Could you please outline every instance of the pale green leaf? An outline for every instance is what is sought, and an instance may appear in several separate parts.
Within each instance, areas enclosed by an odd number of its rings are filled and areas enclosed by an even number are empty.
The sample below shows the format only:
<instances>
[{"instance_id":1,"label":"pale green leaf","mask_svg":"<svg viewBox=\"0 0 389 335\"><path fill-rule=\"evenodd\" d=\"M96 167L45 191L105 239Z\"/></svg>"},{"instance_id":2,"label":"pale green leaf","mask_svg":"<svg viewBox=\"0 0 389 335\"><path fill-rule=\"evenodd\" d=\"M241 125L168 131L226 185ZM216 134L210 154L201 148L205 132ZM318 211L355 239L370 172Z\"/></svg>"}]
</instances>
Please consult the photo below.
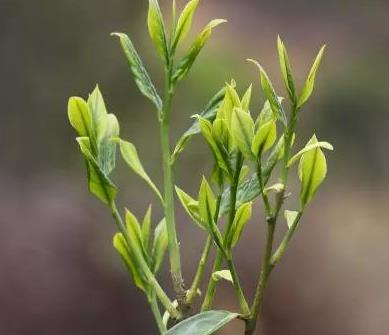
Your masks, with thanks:
<instances>
[{"instance_id":1,"label":"pale green leaf","mask_svg":"<svg viewBox=\"0 0 389 335\"><path fill-rule=\"evenodd\" d=\"M234 219L233 224L232 236L230 245L233 247L237 244L240 238L244 228L246 224L249 220L251 218L252 212L252 204L253 203L249 202L240 206L236 212Z\"/></svg>"},{"instance_id":2,"label":"pale green leaf","mask_svg":"<svg viewBox=\"0 0 389 335\"><path fill-rule=\"evenodd\" d=\"M142 224L142 228L141 226L142 232L142 241L145 248L148 252L149 253L150 249L150 245L151 225L151 218L152 206L150 205L147 210L143 219Z\"/></svg>"},{"instance_id":3,"label":"pale green leaf","mask_svg":"<svg viewBox=\"0 0 389 335\"><path fill-rule=\"evenodd\" d=\"M142 164L140 160L135 146L131 143L126 141L120 140L120 148L122 156L131 169L143 179L150 187L155 193L163 204L163 199L160 192L148 175L144 169Z\"/></svg>"},{"instance_id":4,"label":"pale green leaf","mask_svg":"<svg viewBox=\"0 0 389 335\"><path fill-rule=\"evenodd\" d=\"M248 60L251 62L255 64L258 68L260 72L260 79L261 85L266 97L270 104L272 110L279 120L286 126L287 122L287 119L284 111L281 104L278 96L275 91L271 82L268 76L262 67L259 63L253 60Z\"/></svg>"},{"instance_id":5,"label":"pale green leaf","mask_svg":"<svg viewBox=\"0 0 389 335\"><path fill-rule=\"evenodd\" d=\"M166 35L165 31L164 22L161 10L157 0L149 0L149 5L148 16L147 20L149 33L152 41L158 53L167 64L169 60L167 42Z\"/></svg>"},{"instance_id":6,"label":"pale green leaf","mask_svg":"<svg viewBox=\"0 0 389 335\"><path fill-rule=\"evenodd\" d=\"M70 123L77 132L80 137L90 137L92 126L92 116L88 106L85 100L79 97L71 97L68 102L68 116Z\"/></svg>"},{"instance_id":7,"label":"pale green leaf","mask_svg":"<svg viewBox=\"0 0 389 335\"><path fill-rule=\"evenodd\" d=\"M116 156L117 142L115 139L119 136L120 130L118 120L114 114L107 114L105 117L105 131L98 146L98 159L99 165L104 172L108 175L112 172L115 167L116 163Z\"/></svg>"},{"instance_id":8,"label":"pale green leaf","mask_svg":"<svg viewBox=\"0 0 389 335\"><path fill-rule=\"evenodd\" d=\"M227 281L231 283L233 283L233 279L230 271L228 270L221 270L213 273L212 276L213 280L217 282L223 280Z\"/></svg>"},{"instance_id":9,"label":"pale green leaf","mask_svg":"<svg viewBox=\"0 0 389 335\"><path fill-rule=\"evenodd\" d=\"M284 44L279 35L278 37L277 43L278 49L279 60L281 71L282 77L289 96L292 102L296 102L296 95L294 81L290 64L289 58Z\"/></svg>"},{"instance_id":10,"label":"pale green leaf","mask_svg":"<svg viewBox=\"0 0 389 335\"><path fill-rule=\"evenodd\" d=\"M202 221L200 217L199 210L199 203L189 195L181 189L176 186L175 188L176 190L177 195L184 209L190 218L202 229L207 229L207 227Z\"/></svg>"},{"instance_id":11,"label":"pale green leaf","mask_svg":"<svg viewBox=\"0 0 389 335\"><path fill-rule=\"evenodd\" d=\"M182 59L178 65L176 70L173 76L173 81L175 82L184 78L190 70L198 55L210 37L213 29L217 26L227 21L219 19L211 21L197 37L191 47L187 55Z\"/></svg>"},{"instance_id":12,"label":"pale green leaf","mask_svg":"<svg viewBox=\"0 0 389 335\"><path fill-rule=\"evenodd\" d=\"M162 103L161 99L156 90L148 73L143 64L143 63L134 47L132 42L126 34L122 33L112 33L111 35L119 37L120 42L129 64L130 70L134 78L135 82L141 93L153 102L159 112L162 108Z\"/></svg>"},{"instance_id":13,"label":"pale green leaf","mask_svg":"<svg viewBox=\"0 0 389 335\"><path fill-rule=\"evenodd\" d=\"M208 311L196 315L186 319L170 329L165 335L210 335L214 333L239 316L238 314L225 311Z\"/></svg>"},{"instance_id":14,"label":"pale green leaf","mask_svg":"<svg viewBox=\"0 0 389 335\"><path fill-rule=\"evenodd\" d=\"M287 222L288 228L291 229L295 223L297 218L300 212L294 211L285 210L284 215Z\"/></svg>"},{"instance_id":15,"label":"pale green leaf","mask_svg":"<svg viewBox=\"0 0 389 335\"><path fill-rule=\"evenodd\" d=\"M230 127L231 129L232 117L232 116L234 108L241 108L241 102L234 86L229 84L226 84L226 91L223 103L220 106L218 111L217 112L217 119L222 119L226 120L229 129Z\"/></svg>"},{"instance_id":16,"label":"pale green leaf","mask_svg":"<svg viewBox=\"0 0 389 335\"><path fill-rule=\"evenodd\" d=\"M315 149L318 148L326 149L332 151L334 150L333 146L329 143L327 142L322 141L315 143L306 145L306 146L290 159L288 163L288 167L292 166L303 154L307 152Z\"/></svg>"},{"instance_id":17,"label":"pale green leaf","mask_svg":"<svg viewBox=\"0 0 389 335\"><path fill-rule=\"evenodd\" d=\"M317 148L304 153L301 157L299 167L299 177L301 181L301 185L300 200L303 207L310 202L314 196L317 190L320 185L324 180L327 172L327 168L326 159L321 149L318 146ZM318 142L316 136L314 135L307 145L311 145Z\"/></svg>"},{"instance_id":18,"label":"pale green leaf","mask_svg":"<svg viewBox=\"0 0 389 335\"><path fill-rule=\"evenodd\" d=\"M95 88L89 96L87 102L92 115L92 122L94 131L95 139L91 138L92 141L96 141L98 147L100 143L105 134L107 123L107 111L103 97L99 88L97 84Z\"/></svg>"},{"instance_id":19,"label":"pale green leaf","mask_svg":"<svg viewBox=\"0 0 389 335\"><path fill-rule=\"evenodd\" d=\"M241 107L244 111L249 112L251 99L252 93L252 85L250 85L248 89L246 91L243 97L242 98L241 103Z\"/></svg>"},{"instance_id":20,"label":"pale green leaf","mask_svg":"<svg viewBox=\"0 0 389 335\"><path fill-rule=\"evenodd\" d=\"M268 122L259 127L259 128L255 135L253 140L251 149L253 154L257 157L259 157L263 154L273 146L277 138L277 129L275 121L268 121Z\"/></svg>"},{"instance_id":21,"label":"pale green leaf","mask_svg":"<svg viewBox=\"0 0 389 335\"><path fill-rule=\"evenodd\" d=\"M278 194L282 192L285 188L284 184L280 183L277 183L272 185L268 187L267 186L264 190L264 193L267 194L271 192L278 193Z\"/></svg>"},{"instance_id":22,"label":"pale green leaf","mask_svg":"<svg viewBox=\"0 0 389 335\"><path fill-rule=\"evenodd\" d=\"M319 52L313 64L306 80L305 84L299 97L297 106L299 108L308 101L313 91L315 83L315 81L318 69L320 65L326 46L324 45Z\"/></svg>"},{"instance_id":23,"label":"pale green leaf","mask_svg":"<svg viewBox=\"0 0 389 335\"><path fill-rule=\"evenodd\" d=\"M166 222L164 218L157 226L155 229L152 253L152 258L153 262L152 267L151 267L154 273L158 272L163 261L168 245L168 235L167 231Z\"/></svg>"},{"instance_id":24,"label":"pale green leaf","mask_svg":"<svg viewBox=\"0 0 389 335\"><path fill-rule=\"evenodd\" d=\"M126 228L129 239L131 242L131 248L135 248L137 250L142 252L143 259L145 260L147 264L150 264L150 256L143 242L142 230L140 225L137 219L133 213L127 209L126 208L125 215Z\"/></svg>"},{"instance_id":25,"label":"pale green leaf","mask_svg":"<svg viewBox=\"0 0 389 335\"><path fill-rule=\"evenodd\" d=\"M232 138L229 131L227 121L224 119L217 118L214 122L212 126L212 135L215 141L219 144L223 146L227 152L230 152L232 148Z\"/></svg>"},{"instance_id":26,"label":"pale green leaf","mask_svg":"<svg viewBox=\"0 0 389 335\"><path fill-rule=\"evenodd\" d=\"M203 222L208 225L210 225L213 220L214 222L214 217L216 209L216 202L214 194L210 186L205 178L206 177L203 177L199 192L198 200L199 202L199 211L200 217L202 221Z\"/></svg>"},{"instance_id":27,"label":"pale green leaf","mask_svg":"<svg viewBox=\"0 0 389 335\"><path fill-rule=\"evenodd\" d=\"M254 122L251 117L250 114L236 107L233 111L231 125L231 135L236 145L246 158L252 158L251 147L254 135Z\"/></svg>"},{"instance_id":28,"label":"pale green leaf","mask_svg":"<svg viewBox=\"0 0 389 335\"><path fill-rule=\"evenodd\" d=\"M179 42L185 38L190 30L192 23L193 16L198 6L199 2L199 0L192 0L187 3L179 18L175 29L173 42L171 47L173 52L176 48Z\"/></svg>"}]
</instances>

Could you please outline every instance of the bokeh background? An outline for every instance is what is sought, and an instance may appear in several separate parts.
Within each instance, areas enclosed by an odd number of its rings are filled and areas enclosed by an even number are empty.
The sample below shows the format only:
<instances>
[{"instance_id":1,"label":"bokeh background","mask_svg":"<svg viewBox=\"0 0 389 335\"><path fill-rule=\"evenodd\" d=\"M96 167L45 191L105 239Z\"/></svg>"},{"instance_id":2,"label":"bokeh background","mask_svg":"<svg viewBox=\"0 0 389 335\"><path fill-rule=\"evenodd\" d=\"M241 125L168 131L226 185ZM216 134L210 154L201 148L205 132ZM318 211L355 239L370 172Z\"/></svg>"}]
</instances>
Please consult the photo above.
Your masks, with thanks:
<instances>
[{"instance_id":1,"label":"bokeh background","mask_svg":"<svg viewBox=\"0 0 389 335\"><path fill-rule=\"evenodd\" d=\"M156 83L161 84L160 62L151 47L145 24L147 5L146 0L65 0L0 0L0 151L0 334L15 335L156 334L145 300L131 283L111 245L114 226L106 209L87 192L84 166L66 115L67 100L70 95L86 96L98 82L110 111L117 115L121 123L121 135L136 144L146 167L157 183L161 182L158 130L152 105L140 95L128 73L127 65L116 40L108 36L111 31L123 31L131 36ZM274 271L267 293L262 326L266 335L340 334L345 335L381 335L389 332L389 224L388 220L389 186L388 152L389 136L389 54L388 1L344 0L311 1L307 0L203 0L196 16L194 27L195 33L211 19L217 17L228 19L229 23L217 29L188 79L180 86L174 106L172 138L176 139L190 123L189 116L200 111L207 101L228 79L236 78L241 92L252 82L255 88L252 112L258 112L262 99L256 70L244 61L248 57L258 59L265 66L279 91L284 94L277 65L276 38L279 33L286 42L296 77L300 87L321 44L325 42L328 47L313 97L303 112L298 142L300 146L314 133L334 144L336 151L328 155L329 177L314 202L309 208L300 229L280 267ZM245 289L249 295L254 289L264 235L259 211L243 237L236 259ZM177 165L177 183L194 195L201 173L209 173L211 157L202 139L197 137L188 147ZM121 203L141 216L154 195L120 162L113 178L121 185ZM190 282L205 237L185 216L177 205L178 219L185 276ZM237 307L229 284L221 284L217 295L216 306ZM238 334L241 326L238 322L224 329L223 334ZM171 0L160 0L166 12L170 12ZM168 274L165 270L160 279L169 289ZM154 205L154 220L161 218L161 209ZM279 235L286 229L280 224Z\"/></svg>"}]
</instances>

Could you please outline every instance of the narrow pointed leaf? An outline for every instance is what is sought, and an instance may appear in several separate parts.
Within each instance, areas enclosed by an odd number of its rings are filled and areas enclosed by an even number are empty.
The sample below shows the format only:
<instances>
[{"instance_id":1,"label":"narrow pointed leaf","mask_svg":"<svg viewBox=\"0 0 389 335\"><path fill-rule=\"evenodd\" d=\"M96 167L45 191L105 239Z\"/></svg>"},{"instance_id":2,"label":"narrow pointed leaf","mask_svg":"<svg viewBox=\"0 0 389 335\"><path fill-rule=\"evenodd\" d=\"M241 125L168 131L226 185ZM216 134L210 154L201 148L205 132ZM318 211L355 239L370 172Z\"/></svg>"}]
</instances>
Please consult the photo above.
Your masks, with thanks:
<instances>
[{"instance_id":1,"label":"narrow pointed leaf","mask_svg":"<svg viewBox=\"0 0 389 335\"><path fill-rule=\"evenodd\" d=\"M198 36L195 40L190 49L188 53L181 61L178 65L177 69L173 76L173 81L175 82L183 79L187 75L200 52L210 37L213 29L217 26L227 21L221 19L217 19L210 22Z\"/></svg>"},{"instance_id":2,"label":"narrow pointed leaf","mask_svg":"<svg viewBox=\"0 0 389 335\"><path fill-rule=\"evenodd\" d=\"M89 95L87 103L91 112L92 116L93 127L96 138L90 140L95 140L98 146L105 134L107 123L107 111L104 99L98 86L96 86L92 93Z\"/></svg>"},{"instance_id":3,"label":"narrow pointed leaf","mask_svg":"<svg viewBox=\"0 0 389 335\"><path fill-rule=\"evenodd\" d=\"M68 115L69 121L72 126L77 132L80 137L90 137L90 133L92 128L92 116L88 106L85 100L81 98L77 97L70 97L68 104Z\"/></svg>"},{"instance_id":4,"label":"narrow pointed leaf","mask_svg":"<svg viewBox=\"0 0 389 335\"><path fill-rule=\"evenodd\" d=\"M252 93L252 86L251 84L245 93L241 101L241 105L242 109L246 112L249 112L251 99Z\"/></svg>"},{"instance_id":5,"label":"narrow pointed leaf","mask_svg":"<svg viewBox=\"0 0 389 335\"><path fill-rule=\"evenodd\" d=\"M150 245L151 225L151 218L152 206L150 205L147 210L142 222L142 228L141 226L142 234L142 241L144 246L148 253L149 253L150 249Z\"/></svg>"},{"instance_id":6,"label":"narrow pointed leaf","mask_svg":"<svg viewBox=\"0 0 389 335\"><path fill-rule=\"evenodd\" d=\"M114 114L107 114L105 117L105 124L104 128L105 132L101 135L101 139L98 148L98 159L99 165L104 172L108 175L112 172L115 167L116 162L117 141L114 140L119 136L120 132L119 124L117 119Z\"/></svg>"},{"instance_id":7,"label":"narrow pointed leaf","mask_svg":"<svg viewBox=\"0 0 389 335\"><path fill-rule=\"evenodd\" d=\"M142 164L139 158L137 151L135 147L132 143L126 141L120 140L120 148L122 156L131 169L143 179L150 187L155 193L163 204L163 199L160 192L148 175L144 169Z\"/></svg>"},{"instance_id":8,"label":"narrow pointed leaf","mask_svg":"<svg viewBox=\"0 0 389 335\"><path fill-rule=\"evenodd\" d=\"M283 42L280 37L279 35L278 37L277 43L278 49L279 60L281 71L282 77L289 96L292 102L295 102L296 100L295 86L291 68L287 51Z\"/></svg>"},{"instance_id":9,"label":"narrow pointed leaf","mask_svg":"<svg viewBox=\"0 0 389 335\"><path fill-rule=\"evenodd\" d=\"M304 86L298 100L298 106L299 108L307 102L311 95L313 91L315 83L315 81L318 69L320 65L326 46L324 45L319 52L312 66L307 78Z\"/></svg>"},{"instance_id":10,"label":"narrow pointed leaf","mask_svg":"<svg viewBox=\"0 0 389 335\"><path fill-rule=\"evenodd\" d=\"M233 230L231 242L231 247L235 247L238 242L240 238L246 224L249 220L251 218L252 212L252 204L253 203L249 202L240 206L236 212L235 217L233 223Z\"/></svg>"},{"instance_id":11,"label":"narrow pointed leaf","mask_svg":"<svg viewBox=\"0 0 389 335\"><path fill-rule=\"evenodd\" d=\"M143 63L134 47L132 42L126 34L122 33L114 33L111 35L119 37L120 42L123 50L126 57L132 74L134 78L135 82L141 93L154 103L154 104L159 112L162 108L162 102L160 97L157 92Z\"/></svg>"},{"instance_id":12,"label":"narrow pointed leaf","mask_svg":"<svg viewBox=\"0 0 389 335\"><path fill-rule=\"evenodd\" d=\"M254 123L250 115L246 112L241 109L235 108L233 111L231 125L231 134L235 144L236 144L239 149L244 155L248 159L252 158L251 147L254 135Z\"/></svg>"},{"instance_id":13,"label":"narrow pointed leaf","mask_svg":"<svg viewBox=\"0 0 389 335\"><path fill-rule=\"evenodd\" d=\"M152 269L154 273L158 272L159 269L163 261L168 245L168 237L167 233L166 222L164 218L157 226L154 233L154 237L152 254L152 258L153 262Z\"/></svg>"},{"instance_id":14,"label":"narrow pointed leaf","mask_svg":"<svg viewBox=\"0 0 389 335\"><path fill-rule=\"evenodd\" d=\"M214 333L222 328L228 323L235 319L240 315L226 311L207 311L209 312L204 312L191 317L181 322L169 330L165 335L210 335Z\"/></svg>"},{"instance_id":15,"label":"narrow pointed leaf","mask_svg":"<svg viewBox=\"0 0 389 335\"><path fill-rule=\"evenodd\" d=\"M269 121L261 126L258 130L254 137L251 148L252 152L256 157L260 157L263 154L273 146L277 138L277 132L276 123L273 121Z\"/></svg>"},{"instance_id":16,"label":"narrow pointed leaf","mask_svg":"<svg viewBox=\"0 0 389 335\"><path fill-rule=\"evenodd\" d=\"M205 177L203 177L199 192L199 211L200 217L202 221L203 222L208 225L214 220L214 217L216 209L216 202L214 194L210 186L206 180Z\"/></svg>"},{"instance_id":17,"label":"narrow pointed leaf","mask_svg":"<svg viewBox=\"0 0 389 335\"><path fill-rule=\"evenodd\" d=\"M158 53L162 58L167 63L169 59L168 52L167 42L163 18L161 10L157 0L149 0L149 5L148 16L147 20L149 33L152 41Z\"/></svg>"},{"instance_id":18,"label":"narrow pointed leaf","mask_svg":"<svg viewBox=\"0 0 389 335\"><path fill-rule=\"evenodd\" d=\"M150 256L143 242L142 230L140 225L137 219L133 213L127 209L126 208L125 217L127 233L131 242L131 248L135 248L137 250L142 252L143 259L145 260L147 264L150 264Z\"/></svg>"}]
</instances>

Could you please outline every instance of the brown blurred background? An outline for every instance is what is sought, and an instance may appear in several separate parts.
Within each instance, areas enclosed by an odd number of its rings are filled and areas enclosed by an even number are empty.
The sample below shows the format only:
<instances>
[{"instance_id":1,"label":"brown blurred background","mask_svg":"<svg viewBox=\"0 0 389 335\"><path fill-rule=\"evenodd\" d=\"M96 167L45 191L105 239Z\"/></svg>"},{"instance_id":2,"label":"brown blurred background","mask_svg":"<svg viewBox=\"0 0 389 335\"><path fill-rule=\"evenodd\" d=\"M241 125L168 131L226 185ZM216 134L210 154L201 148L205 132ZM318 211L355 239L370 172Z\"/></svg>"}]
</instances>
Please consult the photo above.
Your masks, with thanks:
<instances>
[{"instance_id":1,"label":"brown blurred background","mask_svg":"<svg viewBox=\"0 0 389 335\"><path fill-rule=\"evenodd\" d=\"M122 136L136 143L146 167L157 182L161 182L158 130L152 105L139 94L128 73L127 65L117 42L108 36L111 31L122 31L130 34L157 84L161 82L160 62L152 50L145 24L147 0L121 0L100 1L84 0L0 0L0 98L1 103L0 144L0 334L15 335L156 334L145 300L131 283L111 245L114 226L106 209L87 192L84 166L66 116L67 98L72 95L85 96L99 82L110 111L117 115L121 123ZM236 78L241 91L252 81L255 88L253 111L258 112L262 99L256 70L244 61L248 57L257 59L266 67L278 90L284 95L276 60L276 39L278 32L286 42L296 77L300 86L321 43L328 43L327 53L317 81L317 89L303 113L298 144L302 145L314 133L334 144L336 151L328 155L329 169L328 178L312 206L308 210L300 230L280 266L274 271L266 297L263 327L267 335L341 334L346 335L381 335L389 332L389 224L388 220L389 186L388 152L389 134L389 5L388 1L230 0L203 0L195 19L195 32L214 17L227 18L229 23L218 29L196 64L189 79L181 84L175 104L173 138L177 138L190 123L189 116L200 111L210 97L229 79ZM251 295L255 284L263 238L261 216L257 215L244 235L236 260L247 293ZM182 157L177 168L177 183L194 195L200 175L210 170L211 155L201 138L196 138ZM113 178L121 185L121 203L141 216L154 195L120 162ZM205 237L185 216L177 205L185 276L189 282ZM221 284L215 306L237 307L228 284ZM239 334L238 323L227 327L223 334ZM161 210L154 205L154 220L161 218ZM171 0L161 0L162 6L169 11ZM167 270L161 280L169 287Z\"/></svg>"}]
</instances>

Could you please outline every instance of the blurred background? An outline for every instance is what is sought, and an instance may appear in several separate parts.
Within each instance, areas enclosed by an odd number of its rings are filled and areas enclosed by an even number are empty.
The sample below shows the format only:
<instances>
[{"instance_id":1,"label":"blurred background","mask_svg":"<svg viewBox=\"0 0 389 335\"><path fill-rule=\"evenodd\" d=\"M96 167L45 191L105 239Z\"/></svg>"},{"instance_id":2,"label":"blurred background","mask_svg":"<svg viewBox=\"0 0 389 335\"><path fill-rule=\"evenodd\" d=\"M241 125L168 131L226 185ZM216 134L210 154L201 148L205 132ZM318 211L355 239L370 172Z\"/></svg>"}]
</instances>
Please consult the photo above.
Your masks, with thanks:
<instances>
[{"instance_id":1,"label":"blurred background","mask_svg":"<svg viewBox=\"0 0 389 335\"><path fill-rule=\"evenodd\" d=\"M50 0L0 0L0 93L1 109L0 136L0 335L59 334L156 334L146 302L130 281L111 245L114 227L108 211L87 192L84 164L67 120L67 98L73 95L86 96L98 82L109 110L120 118L122 136L136 144L145 166L157 183L161 182L158 130L153 106L139 94L129 74L126 62L117 41L108 35L113 31L123 31L130 35L156 83L161 84L160 61L151 47L145 23L147 8L147 0L117 0L103 1L81 0L54 1ZM388 146L389 140L389 56L388 1L306 0L203 0L195 18L194 32L198 32L211 18L225 18L230 22L217 29L187 79L180 86L174 106L172 137L174 142L190 123L189 116L202 110L209 98L228 80L236 78L241 93L252 82L255 88L252 112L258 112L263 101L256 69L245 62L246 58L256 58L265 67L279 92L285 94L280 78L276 53L276 38L279 33L286 43L299 88L302 83L321 44L327 43L328 47L313 96L302 113L298 146L303 145L315 131L320 139L331 141L337 150L328 154L329 171L327 180L305 216L300 229L281 265L273 273L266 296L262 328L267 335L339 334L346 335L380 335L389 332L389 225L388 214L389 192ZM236 262L247 294L251 296L255 285L264 236L262 218L258 210L237 250ZM209 173L212 159L203 139L195 138L177 164L177 183L191 194L196 194L201 173ZM155 197L120 161L113 179L121 186L120 203L141 216ZM186 217L178 204L177 209L184 270L187 283L191 280L205 237ZM216 305L236 309L236 301L228 284L221 284L217 295ZM227 327L222 334L239 334L241 326L238 322ZM167 270L161 276L161 282L170 290L169 275ZM160 0L165 13L170 13L171 0ZM154 205L154 221L161 218L161 209ZM278 239L286 228L281 222ZM297 187L295 169L292 180ZM177 0L181 9L185 0ZM184 51L194 34L184 44ZM298 187L291 188L298 195Z\"/></svg>"}]
</instances>

